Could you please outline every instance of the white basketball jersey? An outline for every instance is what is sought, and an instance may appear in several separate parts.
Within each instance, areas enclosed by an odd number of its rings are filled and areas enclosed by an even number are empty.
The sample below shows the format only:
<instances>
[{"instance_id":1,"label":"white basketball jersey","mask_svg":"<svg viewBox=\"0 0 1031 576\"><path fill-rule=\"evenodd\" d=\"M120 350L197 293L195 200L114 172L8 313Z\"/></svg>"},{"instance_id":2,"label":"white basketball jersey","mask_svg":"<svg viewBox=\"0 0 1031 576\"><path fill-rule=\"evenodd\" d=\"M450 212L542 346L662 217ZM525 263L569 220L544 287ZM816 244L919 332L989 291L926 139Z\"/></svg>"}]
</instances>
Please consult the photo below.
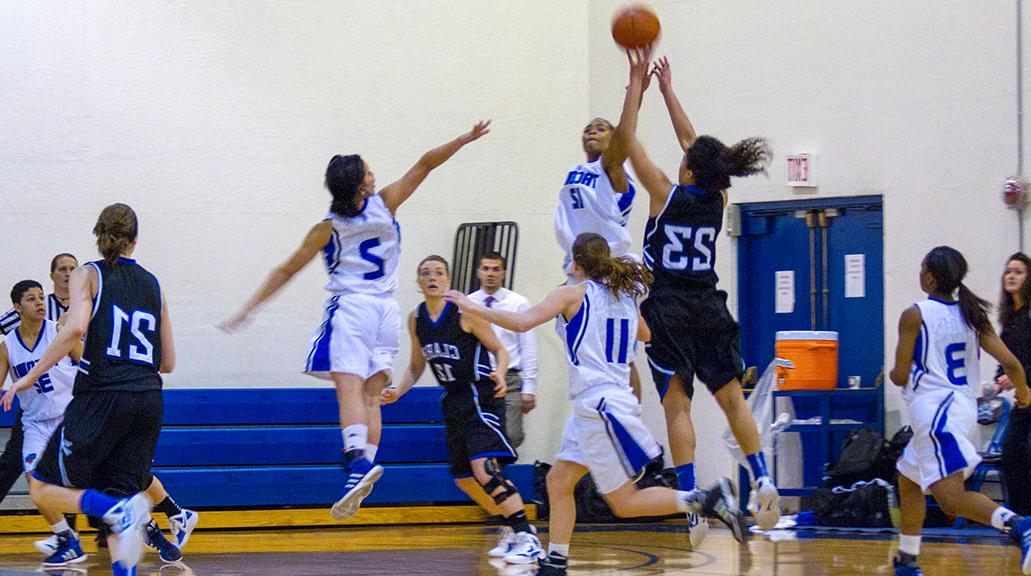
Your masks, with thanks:
<instances>
[{"instance_id":1,"label":"white basketball jersey","mask_svg":"<svg viewBox=\"0 0 1031 576\"><path fill-rule=\"evenodd\" d=\"M625 256L629 251L631 244L631 237L627 226L635 192L635 188L625 165L623 171L627 172L628 188L627 193L620 193L615 190L600 160L577 165L569 173L559 195L559 202L554 222L556 237L565 254L564 268L568 273L572 258L572 246L579 233L592 232L602 235L609 243L611 253L615 257Z\"/></svg>"},{"instance_id":2,"label":"white basketball jersey","mask_svg":"<svg viewBox=\"0 0 1031 576\"><path fill-rule=\"evenodd\" d=\"M326 218L332 221L333 232L323 252L329 278L325 288L336 295L354 293L391 296L397 287L397 272L400 249L400 231L399 226L379 194L368 197L360 215L344 218L331 212Z\"/></svg>"},{"instance_id":3,"label":"white basketball jersey","mask_svg":"<svg viewBox=\"0 0 1031 576\"><path fill-rule=\"evenodd\" d=\"M921 313L922 323L915 347L910 380L903 393L908 398L925 393L946 389L975 399L980 393L979 342L976 332L964 321L958 302L947 303L932 299L916 303Z\"/></svg>"},{"instance_id":4,"label":"white basketball jersey","mask_svg":"<svg viewBox=\"0 0 1031 576\"><path fill-rule=\"evenodd\" d=\"M25 419L37 421L55 418L63 415L66 407L72 398L72 391L77 369L69 356L62 359L29 388L17 394ZM4 337L4 342L7 349L12 382L28 373L43 355L48 346L57 337L56 323L45 319L39 336L31 349L23 342L18 330L13 330Z\"/></svg>"},{"instance_id":5,"label":"white basketball jersey","mask_svg":"<svg viewBox=\"0 0 1031 576\"><path fill-rule=\"evenodd\" d=\"M615 385L629 388L630 362L635 357L638 316L636 301L631 295L615 296L603 285L594 281L585 281L586 291L581 308L575 316L567 322L562 315L558 316L558 330L566 345L567 359L569 363L569 398L574 399L589 388L602 385Z\"/></svg>"}]
</instances>

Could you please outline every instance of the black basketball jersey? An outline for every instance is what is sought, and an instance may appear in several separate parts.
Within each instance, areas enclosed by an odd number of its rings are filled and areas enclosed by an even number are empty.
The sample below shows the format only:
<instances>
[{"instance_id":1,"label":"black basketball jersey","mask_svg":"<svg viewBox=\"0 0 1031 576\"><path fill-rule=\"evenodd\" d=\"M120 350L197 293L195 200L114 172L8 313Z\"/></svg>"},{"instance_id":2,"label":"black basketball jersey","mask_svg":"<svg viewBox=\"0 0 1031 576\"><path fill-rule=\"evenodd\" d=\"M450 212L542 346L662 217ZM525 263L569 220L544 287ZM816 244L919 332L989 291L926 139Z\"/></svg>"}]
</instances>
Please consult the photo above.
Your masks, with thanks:
<instances>
[{"instance_id":1,"label":"black basketball jersey","mask_svg":"<svg viewBox=\"0 0 1031 576\"><path fill-rule=\"evenodd\" d=\"M719 193L710 193L691 185L680 185L673 188L665 206L658 216L649 218L646 228L644 246L644 261L655 277L651 289L652 293L668 290L704 295L714 290L719 280L715 271L716 239L722 227L723 213L723 195Z\"/></svg>"},{"instance_id":2,"label":"black basketball jersey","mask_svg":"<svg viewBox=\"0 0 1031 576\"><path fill-rule=\"evenodd\" d=\"M163 383L158 371L161 363L161 348L160 327L162 306L159 283L155 277L131 259L120 257L114 266L103 261L89 262L97 271L98 281L92 316L87 333L84 352L75 383L74 393L98 390L142 391L160 389Z\"/></svg>"},{"instance_id":3,"label":"black basketball jersey","mask_svg":"<svg viewBox=\"0 0 1031 576\"><path fill-rule=\"evenodd\" d=\"M425 303L417 308L416 331L423 354L439 384L449 389L455 386L465 389L469 384L488 377L492 371L488 352L474 335L463 331L460 323L461 313L457 307L447 302L440 316L435 322L430 319Z\"/></svg>"}]
</instances>

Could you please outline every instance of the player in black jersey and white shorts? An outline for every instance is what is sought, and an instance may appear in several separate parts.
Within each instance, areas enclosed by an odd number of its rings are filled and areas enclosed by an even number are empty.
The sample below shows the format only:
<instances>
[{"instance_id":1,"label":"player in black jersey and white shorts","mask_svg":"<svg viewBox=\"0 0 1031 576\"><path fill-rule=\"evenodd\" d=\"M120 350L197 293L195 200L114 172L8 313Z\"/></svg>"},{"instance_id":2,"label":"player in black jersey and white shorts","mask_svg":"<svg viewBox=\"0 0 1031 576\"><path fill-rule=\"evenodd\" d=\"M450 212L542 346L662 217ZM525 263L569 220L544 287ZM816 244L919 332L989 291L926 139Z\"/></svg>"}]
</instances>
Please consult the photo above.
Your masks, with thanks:
<instances>
[{"instance_id":1,"label":"player in black jersey and white shorts","mask_svg":"<svg viewBox=\"0 0 1031 576\"><path fill-rule=\"evenodd\" d=\"M71 276L69 318L40 360L12 386L23 390L63 358L76 343L87 336L72 399L65 412L64 421L51 438L30 480L30 493L38 508L61 513L82 513L103 519L117 537L109 541L114 576L136 575L136 565L142 553L145 527L150 521L151 502L143 492L151 480L150 468L161 426L163 412L161 372L171 372L176 360L167 304L156 278L130 258L136 246L138 223L135 213L128 205L114 204L102 210L94 230L103 259L78 268ZM63 535L54 559L73 558L82 552L70 531ZM9 409L11 396L5 393L2 404ZM126 496L120 500L99 490Z\"/></svg>"},{"instance_id":2,"label":"player in black jersey and white shorts","mask_svg":"<svg viewBox=\"0 0 1031 576\"><path fill-rule=\"evenodd\" d=\"M507 525L499 544L489 554L513 564L531 564L543 555L541 545L525 514L523 501L513 483L504 477L501 466L516 461L517 454L505 434L505 379L509 356L488 322L462 313L455 305L444 301L443 296L450 287L450 277L446 259L433 255L423 259L418 266L418 284L426 299L407 319L412 348L409 366L398 384L384 389L382 403L394 402L415 384L428 363L439 384L444 387L442 405L451 473L457 485L490 514L503 516ZM492 371L489 353L494 355L496 368Z\"/></svg>"},{"instance_id":3,"label":"player in black jersey and white shorts","mask_svg":"<svg viewBox=\"0 0 1031 576\"><path fill-rule=\"evenodd\" d=\"M779 520L778 492L768 473L756 424L745 402L740 382L743 366L739 350L739 326L726 307L727 294L717 288L718 279L715 271L716 239L720 231L731 176L742 177L764 171L772 155L764 138L744 139L730 148L712 136L698 136L672 89L670 65L665 57L656 63L652 73L657 76L678 141L684 153L675 184L654 165L635 136L639 103L648 75L648 50L641 50L631 60L631 73L623 108L623 118L618 129L629 144L631 163L641 185L648 191L650 203L644 246L644 261L656 277L648 297L641 305L641 313L651 329L652 339L646 350L653 377L663 402L673 459L681 484L694 485L695 435L690 413L695 376L707 386L726 416L731 429L748 460L755 493L748 504L759 526L767 530Z\"/></svg>"}]
</instances>

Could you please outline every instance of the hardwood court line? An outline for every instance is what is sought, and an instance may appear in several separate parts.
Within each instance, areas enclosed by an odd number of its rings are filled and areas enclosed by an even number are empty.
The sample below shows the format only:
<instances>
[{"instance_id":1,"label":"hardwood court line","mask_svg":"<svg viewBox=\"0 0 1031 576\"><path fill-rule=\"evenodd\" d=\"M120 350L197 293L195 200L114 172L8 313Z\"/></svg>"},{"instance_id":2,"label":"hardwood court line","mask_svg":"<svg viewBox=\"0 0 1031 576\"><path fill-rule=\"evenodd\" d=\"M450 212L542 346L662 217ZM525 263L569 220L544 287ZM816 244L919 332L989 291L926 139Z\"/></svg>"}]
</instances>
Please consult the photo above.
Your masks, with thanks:
<instances>
[{"instance_id":1,"label":"hardwood court line","mask_svg":"<svg viewBox=\"0 0 1031 576\"><path fill-rule=\"evenodd\" d=\"M251 510L220 511L216 510L200 510L200 529L294 528L326 526L332 527L389 525L483 523L487 516L478 506L415 506L411 507L374 507L362 508L356 516L343 522L332 519L328 508L305 509ZM25 515L0 515L0 534L41 533L49 532L49 525L37 514ZM525 508L528 519L536 520L536 507L528 504ZM166 526L167 522L163 514L155 513L154 517L160 525ZM80 525L85 533L93 530L80 520Z\"/></svg>"}]
</instances>

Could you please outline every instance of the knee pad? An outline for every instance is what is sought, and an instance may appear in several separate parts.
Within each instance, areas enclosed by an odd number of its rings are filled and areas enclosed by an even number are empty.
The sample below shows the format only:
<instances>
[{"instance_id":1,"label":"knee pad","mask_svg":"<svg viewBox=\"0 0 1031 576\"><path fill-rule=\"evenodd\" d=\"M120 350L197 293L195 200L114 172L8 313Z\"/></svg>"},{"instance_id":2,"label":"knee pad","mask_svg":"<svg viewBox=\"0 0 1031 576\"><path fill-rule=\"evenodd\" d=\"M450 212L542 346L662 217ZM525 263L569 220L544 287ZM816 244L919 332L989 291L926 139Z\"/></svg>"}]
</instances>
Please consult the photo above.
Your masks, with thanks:
<instances>
[{"instance_id":1,"label":"knee pad","mask_svg":"<svg viewBox=\"0 0 1031 576\"><path fill-rule=\"evenodd\" d=\"M495 503L499 505L514 495L519 494L514 484L503 475L499 466L495 458L487 458L484 464L486 472L490 478L487 483L481 485L487 495L492 497ZM500 488L504 488L496 494L493 493Z\"/></svg>"}]
</instances>

